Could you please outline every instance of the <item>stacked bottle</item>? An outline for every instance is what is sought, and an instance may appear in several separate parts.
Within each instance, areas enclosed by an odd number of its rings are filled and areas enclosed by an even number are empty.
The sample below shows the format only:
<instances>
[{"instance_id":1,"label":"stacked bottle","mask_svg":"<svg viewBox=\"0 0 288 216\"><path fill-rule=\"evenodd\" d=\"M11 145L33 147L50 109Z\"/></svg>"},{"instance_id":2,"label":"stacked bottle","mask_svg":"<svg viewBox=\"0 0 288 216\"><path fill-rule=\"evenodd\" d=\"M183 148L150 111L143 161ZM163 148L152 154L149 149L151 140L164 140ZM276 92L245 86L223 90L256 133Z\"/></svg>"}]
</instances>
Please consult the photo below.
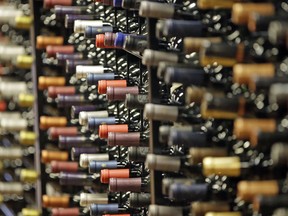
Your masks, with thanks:
<instances>
[{"instance_id":1,"label":"stacked bottle","mask_svg":"<svg viewBox=\"0 0 288 216\"><path fill-rule=\"evenodd\" d=\"M30 14L29 3L20 1L11 3L5 2L0 5L1 14L0 17L0 25L1 29L0 38L0 128L1 145L0 147L1 175L0 183L1 203L1 209L0 211L2 215L14 215L32 213L36 216L41 214L36 210L35 199L36 183L38 179L38 173L36 170L34 157L35 149L35 144L37 137L33 130L34 116L34 112L33 107L34 103L33 86L31 74L31 67L33 62L33 58L31 54L31 47L29 31L32 21Z\"/></svg>"},{"instance_id":2,"label":"stacked bottle","mask_svg":"<svg viewBox=\"0 0 288 216\"><path fill-rule=\"evenodd\" d=\"M286 180L287 168L286 158L287 154L286 136L287 106L287 81L285 77L287 62L287 2L265 2L212 1L154 1L141 1L138 8L140 16L147 18L149 36L148 41L149 47L143 51L142 64L149 66L150 90L150 98L144 109L144 115L150 122L150 152L146 158L146 166L150 169L151 183L151 204L148 211L150 216L185 215L221 216L280 215L285 215L285 207L286 193L284 189ZM160 80L168 86L178 83L184 87L185 105L170 105L161 101L157 92L161 87L157 84ZM163 41L167 44L174 44L173 48L163 47Z\"/></svg>"},{"instance_id":3,"label":"stacked bottle","mask_svg":"<svg viewBox=\"0 0 288 216\"><path fill-rule=\"evenodd\" d=\"M141 42L146 42L146 26L145 19L139 17L138 12L124 9L118 1L111 2L75 1L70 2L45 0L42 5L38 2L33 3L41 6L39 26L34 28L36 45L36 66L38 109L39 154L41 158L41 191L42 215L62 216L67 215L101 215L108 214L147 215L147 210L150 203L150 178L148 169L144 165L145 157L148 152L148 142L149 134L148 121L143 119L143 111L144 105L148 100L148 69L141 64L141 54L144 50L133 46L125 46L126 42L130 37ZM164 101L168 96L164 87L161 92Z\"/></svg>"}]
</instances>

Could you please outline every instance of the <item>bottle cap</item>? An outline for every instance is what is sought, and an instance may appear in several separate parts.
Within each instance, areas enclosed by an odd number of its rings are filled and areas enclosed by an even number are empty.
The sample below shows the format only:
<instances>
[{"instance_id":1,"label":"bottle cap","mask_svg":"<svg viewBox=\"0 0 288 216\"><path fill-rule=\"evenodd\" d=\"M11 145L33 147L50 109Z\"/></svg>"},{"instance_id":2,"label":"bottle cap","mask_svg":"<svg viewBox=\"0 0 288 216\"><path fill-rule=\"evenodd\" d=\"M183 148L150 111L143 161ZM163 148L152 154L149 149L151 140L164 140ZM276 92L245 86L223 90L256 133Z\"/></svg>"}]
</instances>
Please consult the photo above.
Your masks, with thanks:
<instances>
[{"instance_id":1,"label":"bottle cap","mask_svg":"<svg viewBox=\"0 0 288 216\"><path fill-rule=\"evenodd\" d=\"M225 175L233 177L237 177L240 176L241 172L241 163L239 157L205 157L203 160L203 174L206 176L213 175L211 174L222 175L220 176Z\"/></svg>"},{"instance_id":2,"label":"bottle cap","mask_svg":"<svg viewBox=\"0 0 288 216\"><path fill-rule=\"evenodd\" d=\"M253 77L257 76L258 77L271 77L271 78L275 76L275 73L276 69L274 64L266 63L262 64L237 64L233 66L233 79L234 83L243 84L250 84Z\"/></svg>"},{"instance_id":3,"label":"bottle cap","mask_svg":"<svg viewBox=\"0 0 288 216\"><path fill-rule=\"evenodd\" d=\"M81 105L86 103L86 100L83 94L80 94L76 95L57 95L57 103L58 107L71 107L73 105Z\"/></svg>"},{"instance_id":4,"label":"bottle cap","mask_svg":"<svg viewBox=\"0 0 288 216\"><path fill-rule=\"evenodd\" d=\"M145 1L141 1L139 11L139 15L143 17L156 18L167 18L165 19L173 18L174 12L174 5L172 4L165 4L165 7L163 7L163 3L151 2Z\"/></svg>"},{"instance_id":5,"label":"bottle cap","mask_svg":"<svg viewBox=\"0 0 288 216\"><path fill-rule=\"evenodd\" d=\"M104 45L110 47L114 46L115 41L116 37L116 33L109 32L105 32L105 36L104 39L105 37L104 41Z\"/></svg>"},{"instance_id":6,"label":"bottle cap","mask_svg":"<svg viewBox=\"0 0 288 216\"><path fill-rule=\"evenodd\" d=\"M130 51L134 51L141 52L141 53L148 47L148 43L147 38L142 36L136 35L126 35L124 43L123 48Z\"/></svg>"},{"instance_id":7,"label":"bottle cap","mask_svg":"<svg viewBox=\"0 0 288 216\"><path fill-rule=\"evenodd\" d=\"M101 180L100 178L101 183L107 183L105 184L109 183L109 179L112 178L128 178L130 177L130 173L129 169L102 169L100 173L101 173Z\"/></svg>"},{"instance_id":8,"label":"bottle cap","mask_svg":"<svg viewBox=\"0 0 288 216\"><path fill-rule=\"evenodd\" d=\"M98 34L97 36L96 34L96 39L95 46L98 48L116 48L113 46L105 46L104 41L105 43L105 34Z\"/></svg>"},{"instance_id":9,"label":"bottle cap","mask_svg":"<svg viewBox=\"0 0 288 216\"><path fill-rule=\"evenodd\" d=\"M164 20L162 25L163 25L162 29L159 30L162 31L163 36L168 37L169 37L173 36L182 38L189 37L201 37L203 34L203 25L202 21L188 20L181 20L168 19Z\"/></svg>"},{"instance_id":10,"label":"bottle cap","mask_svg":"<svg viewBox=\"0 0 288 216\"><path fill-rule=\"evenodd\" d=\"M64 19L66 15L67 14L76 15L80 15L85 9L86 11L86 9L85 5L84 7L78 6L77 7L73 6L69 6L55 5L54 8L55 13L56 17L56 19Z\"/></svg>"},{"instance_id":11,"label":"bottle cap","mask_svg":"<svg viewBox=\"0 0 288 216\"><path fill-rule=\"evenodd\" d=\"M169 121L177 121L178 115L178 107L174 106L158 105L150 103L147 103L145 106L144 111L144 115L147 119L152 120L154 120L165 121L169 119Z\"/></svg>"},{"instance_id":12,"label":"bottle cap","mask_svg":"<svg viewBox=\"0 0 288 216\"><path fill-rule=\"evenodd\" d=\"M145 162L146 158L146 156L149 152L149 147L129 147L128 150L128 155L129 161L144 162Z\"/></svg>"},{"instance_id":13,"label":"bottle cap","mask_svg":"<svg viewBox=\"0 0 288 216\"><path fill-rule=\"evenodd\" d=\"M143 53L142 62L143 65L150 66L157 66L159 62L163 62L164 61L168 62L177 63L178 61L178 55L170 53L169 54L166 52L157 51L149 49L145 49Z\"/></svg>"},{"instance_id":14,"label":"bottle cap","mask_svg":"<svg viewBox=\"0 0 288 216\"><path fill-rule=\"evenodd\" d=\"M86 142L89 143L89 140L87 140L87 137L83 136L61 136L60 134L58 142L58 147L61 149L71 149L71 147L81 147L82 145L86 145Z\"/></svg>"},{"instance_id":15,"label":"bottle cap","mask_svg":"<svg viewBox=\"0 0 288 216\"><path fill-rule=\"evenodd\" d=\"M107 92L107 87L127 87L127 81L125 80L102 80L98 81L98 93L101 94L106 94Z\"/></svg>"},{"instance_id":16,"label":"bottle cap","mask_svg":"<svg viewBox=\"0 0 288 216\"><path fill-rule=\"evenodd\" d=\"M243 25L247 24L248 21L250 16L253 14L251 13L257 13L263 15L274 15L275 11L275 8L273 4L271 3L235 3L234 5L233 3L231 19L234 24Z\"/></svg>"},{"instance_id":17,"label":"bottle cap","mask_svg":"<svg viewBox=\"0 0 288 216\"><path fill-rule=\"evenodd\" d=\"M60 135L65 136L76 136L78 134L78 130L77 127L50 127L47 132L48 134L49 139L53 140L57 140L58 139Z\"/></svg>"},{"instance_id":18,"label":"bottle cap","mask_svg":"<svg viewBox=\"0 0 288 216\"><path fill-rule=\"evenodd\" d=\"M89 121L87 121L91 118L108 118L109 114L108 115L108 111L104 110L102 111L83 111L79 113L79 124L82 125L88 125ZM90 122L91 123L92 119Z\"/></svg>"},{"instance_id":19,"label":"bottle cap","mask_svg":"<svg viewBox=\"0 0 288 216\"><path fill-rule=\"evenodd\" d=\"M79 163L80 167L84 168L88 168L89 164L89 162L94 160L95 161L108 161L109 159L109 154L104 154L106 153L100 154L87 154L83 153L85 154L81 154L79 159Z\"/></svg>"},{"instance_id":20,"label":"bottle cap","mask_svg":"<svg viewBox=\"0 0 288 216\"><path fill-rule=\"evenodd\" d=\"M76 90L75 86L49 86L48 89L48 96L51 98L56 98L58 94L63 95L74 95L76 94Z\"/></svg>"},{"instance_id":21,"label":"bottle cap","mask_svg":"<svg viewBox=\"0 0 288 216\"><path fill-rule=\"evenodd\" d=\"M87 193L81 193L80 196L80 203L79 201L80 206L84 207L89 206L89 205L94 203L95 204L108 204L108 197L107 193L99 193L95 194Z\"/></svg>"},{"instance_id":22,"label":"bottle cap","mask_svg":"<svg viewBox=\"0 0 288 216\"><path fill-rule=\"evenodd\" d=\"M33 18L30 16L16 16L14 21L15 23L15 28L22 29L26 29L28 30L31 26L33 22Z\"/></svg>"},{"instance_id":23,"label":"bottle cap","mask_svg":"<svg viewBox=\"0 0 288 216\"><path fill-rule=\"evenodd\" d=\"M151 202L151 195L148 193L130 193L129 199L129 203L131 207L136 208L149 206L149 205Z\"/></svg>"},{"instance_id":24,"label":"bottle cap","mask_svg":"<svg viewBox=\"0 0 288 216\"><path fill-rule=\"evenodd\" d=\"M244 201L251 202L255 197L256 196L260 195L269 196L274 196L278 194L279 192L279 187L277 181L273 180L269 180L271 181L240 181L237 185L237 197Z\"/></svg>"},{"instance_id":25,"label":"bottle cap","mask_svg":"<svg viewBox=\"0 0 288 216\"><path fill-rule=\"evenodd\" d=\"M42 198L42 206L46 208L51 207L60 207L65 208L69 207L70 197L68 195L60 196L53 196L43 195Z\"/></svg>"},{"instance_id":26,"label":"bottle cap","mask_svg":"<svg viewBox=\"0 0 288 216\"><path fill-rule=\"evenodd\" d=\"M94 39L97 35L102 34L104 38L103 46L107 47L105 45L105 32L113 32L113 27L111 26L86 26L85 28L85 32L84 34L86 38L89 38Z\"/></svg>"},{"instance_id":27,"label":"bottle cap","mask_svg":"<svg viewBox=\"0 0 288 216\"><path fill-rule=\"evenodd\" d=\"M244 57L244 44L233 45L226 43L217 43L207 42L206 40L206 42L202 44L202 46L200 50L200 60L201 66L205 66L216 62L226 67L231 67L237 63L242 61Z\"/></svg>"},{"instance_id":28,"label":"bottle cap","mask_svg":"<svg viewBox=\"0 0 288 216\"><path fill-rule=\"evenodd\" d=\"M189 163L192 164L197 164L202 163L202 162L205 157L210 157L208 156L215 157L224 157L228 156L228 153L226 149L224 148L205 148L199 147L201 148L190 148L189 151L189 155L191 156L189 159Z\"/></svg>"},{"instance_id":29,"label":"bottle cap","mask_svg":"<svg viewBox=\"0 0 288 216\"><path fill-rule=\"evenodd\" d=\"M233 4L234 4L235 0L222 1L208 0L197 0L197 7L199 7L201 9L211 9L228 8L226 9L232 8Z\"/></svg>"},{"instance_id":30,"label":"bottle cap","mask_svg":"<svg viewBox=\"0 0 288 216\"><path fill-rule=\"evenodd\" d=\"M94 64L93 60L88 59L86 60L77 60L70 59L66 60L66 65L65 69L66 73L71 74L77 73L76 72L76 67L80 65L92 65Z\"/></svg>"},{"instance_id":31,"label":"bottle cap","mask_svg":"<svg viewBox=\"0 0 288 216\"><path fill-rule=\"evenodd\" d=\"M117 125L100 125L99 128L99 137L103 139L107 139L108 137L108 132L116 132L127 133L128 131L128 125L126 124L119 124Z\"/></svg>"},{"instance_id":32,"label":"bottle cap","mask_svg":"<svg viewBox=\"0 0 288 216\"><path fill-rule=\"evenodd\" d=\"M44 8L48 9L52 8L56 5L67 6L72 6L72 2L74 1L70 0L44 0Z\"/></svg>"},{"instance_id":33,"label":"bottle cap","mask_svg":"<svg viewBox=\"0 0 288 216\"><path fill-rule=\"evenodd\" d=\"M195 215L199 216L203 216L208 212L229 212L230 210L230 208L229 203L220 201L215 201L211 202L193 202L191 205L191 211L194 212Z\"/></svg>"},{"instance_id":34,"label":"bottle cap","mask_svg":"<svg viewBox=\"0 0 288 216\"><path fill-rule=\"evenodd\" d=\"M118 146L116 145L123 146L136 146L140 145L140 132L121 133L109 132L108 135L107 144L110 146Z\"/></svg>"},{"instance_id":35,"label":"bottle cap","mask_svg":"<svg viewBox=\"0 0 288 216\"><path fill-rule=\"evenodd\" d=\"M67 60L82 60L83 58L84 57L82 53L67 53L69 54L63 53L56 53L57 64L59 65L63 65L65 64Z\"/></svg>"},{"instance_id":36,"label":"bottle cap","mask_svg":"<svg viewBox=\"0 0 288 216\"><path fill-rule=\"evenodd\" d=\"M1 112L6 111L7 107L7 103L3 100L4 101L0 101L0 110Z\"/></svg>"},{"instance_id":37,"label":"bottle cap","mask_svg":"<svg viewBox=\"0 0 288 216\"><path fill-rule=\"evenodd\" d=\"M79 208L52 208L51 210L52 214L50 215L55 216L78 216L80 215L80 211Z\"/></svg>"},{"instance_id":38,"label":"bottle cap","mask_svg":"<svg viewBox=\"0 0 288 216\"><path fill-rule=\"evenodd\" d=\"M42 150L41 153L41 161L44 163L49 163L54 160L59 161L67 161L69 157L69 156L68 152L62 151L56 151L46 150Z\"/></svg>"},{"instance_id":39,"label":"bottle cap","mask_svg":"<svg viewBox=\"0 0 288 216\"><path fill-rule=\"evenodd\" d=\"M75 20L74 23L74 33L85 33L85 36L85 37L90 35L86 35L87 34L86 29L88 27L102 27L103 25L103 21L99 20Z\"/></svg>"},{"instance_id":40,"label":"bottle cap","mask_svg":"<svg viewBox=\"0 0 288 216\"><path fill-rule=\"evenodd\" d=\"M181 162L180 157L168 156L151 154L147 154L145 164L149 169L154 170L164 171L171 172L177 172L180 170Z\"/></svg>"},{"instance_id":41,"label":"bottle cap","mask_svg":"<svg viewBox=\"0 0 288 216\"><path fill-rule=\"evenodd\" d=\"M286 50L288 47L288 27L287 20L283 21L273 21L269 24L268 33L269 41L273 44L277 45L282 45L286 46Z\"/></svg>"},{"instance_id":42,"label":"bottle cap","mask_svg":"<svg viewBox=\"0 0 288 216\"><path fill-rule=\"evenodd\" d=\"M131 94L137 95L139 94L139 90L138 86L128 87L111 87L111 86L106 88L107 90L106 94L109 101L124 101L126 97L126 94L130 93Z\"/></svg>"},{"instance_id":43,"label":"bottle cap","mask_svg":"<svg viewBox=\"0 0 288 216\"><path fill-rule=\"evenodd\" d=\"M77 162L63 161L51 161L51 171L52 173L67 172L77 172L78 170L78 164Z\"/></svg>"},{"instance_id":44,"label":"bottle cap","mask_svg":"<svg viewBox=\"0 0 288 216\"><path fill-rule=\"evenodd\" d=\"M264 132L272 132L276 130L276 121L273 119L249 119L239 118L234 121L234 130L233 132L238 139L246 139L250 138L252 132L250 131L257 130L261 130Z\"/></svg>"},{"instance_id":45,"label":"bottle cap","mask_svg":"<svg viewBox=\"0 0 288 216\"><path fill-rule=\"evenodd\" d=\"M46 48L46 53L48 57L55 57L56 55L56 53L69 54L75 53L73 52L75 51L74 46L70 45L57 46L53 45L48 45Z\"/></svg>"},{"instance_id":46,"label":"bottle cap","mask_svg":"<svg viewBox=\"0 0 288 216\"><path fill-rule=\"evenodd\" d=\"M71 160L74 161L79 160L80 155L83 154L90 154L99 153L99 148L95 147L72 147L71 150Z\"/></svg>"},{"instance_id":47,"label":"bottle cap","mask_svg":"<svg viewBox=\"0 0 288 216\"><path fill-rule=\"evenodd\" d=\"M24 69L30 69L32 66L34 60L32 56L28 55L18 55L16 59L16 67Z\"/></svg>"},{"instance_id":48,"label":"bottle cap","mask_svg":"<svg viewBox=\"0 0 288 216\"><path fill-rule=\"evenodd\" d=\"M82 105L80 106L72 106L71 109L71 118L73 118L73 119L78 117L79 113L83 111L93 111L97 109L97 106L95 105Z\"/></svg>"},{"instance_id":49,"label":"bottle cap","mask_svg":"<svg viewBox=\"0 0 288 216\"><path fill-rule=\"evenodd\" d=\"M21 211L22 216L40 216L41 214L41 212L39 210L30 208L23 208Z\"/></svg>"},{"instance_id":50,"label":"bottle cap","mask_svg":"<svg viewBox=\"0 0 288 216\"><path fill-rule=\"evenodd\" d=\"M97 19L97 16L89 15L84 15L82 14L78 15L70 14L66 14L65 17L65 28L67 28L71 29L75 26L74 25L75 20L92 20Z\"/></svg>"},{"instance_id":51,"label":"bottle cap","mask_svg":"<svg viewBox=\"0 0 288 216\"><path fill-rule=\"evenodd\" d=\"M208 184L204 183L190 184L192 185L187 184L175 183L169 186L169 198L173 200L182 200L193 201L202 200L206 198L208 193Z\"/></svg>"},{"instance_id":52,"label":"bottle cap","mask_svg":"<svg viewBox=\"0 0 288 216\"><path fill-rule=\"evenodd\" d=\"M100 65L77 65L76 68L76 78L79 79L86 78L87 80L87 76L91 74L92 75L104 75L107 73L104 73L104 66Z\"/></svg>"},{"instance_id":53,"label":"bottle cap","mask_svg":"<svg viewBox=\"0 0 288 216\"><path fill-rule=\"evenodd\" d=\"M0 158L1 160L8 159L12 160L17 159L21 159L23 156L23 152L21 148L19 147L5 148L7 147L0 147L1 152L0 153Z\"/></svg>"},{"instance_id":54,"label":"bottle cap","mask_svg":"<svg viewBox=\"0 0 288 216\"><path fill-rule=\"evenodd\" d=\"M183 208L179 207L171 206L163 206L152 204L150 205L149 206L149 215L152 216L164 216L181 215L183 214Z\"/></svg>"},{"instance_id":55,"label":"bottle cap","mask_svg":"<svg viewBox=\"0 0 288 216\"><path fill-rule=\"evenodd\" d=\"M195 131L193 131L189 128L185 128L179 127L181 128L174 128L174 129L170 131L168 138L168 145L170 146L177 145L180 143L184 145L186 147L210 147L211 144L209 142L207 137L207 133Z\"/></svg>"},{"instance_id":56,"label":"bottle cap","mask_svg":"<svg viewBox=\"0 0 288 216\"><path fill-rule=\"evenodd\" d=\"M20 144L25 145L34 145L37 137L36 133L35 133L31 131L20 131L19 136L19 140Z\"/></svg>"},{"instance_id":57,"label":"bottle cap","mask_svg":"<svg viewBox=\"0 0 288 216\"><path fill-rule=\"evenodd\" d=\"M45 130L50 128L51 127L63 127L67 125L67 118L65 117L58 117L44 116L40 116L40 129Z\"/></svg>"},{"instance_id":58,"label":"bottle cap","mask_svg":"<svg viewBox=\"0 0 288 216\"><path fill-rule=\"evenodd\" d=\"M27 119L16 119L3 118L0 122L0 128L5 131L10 131L8 132L17 131L26 130L29 124Z\"/></svg>"},{"instance_id":59,"label":"bottle cap","mask_svg":"<svg viewBox=\"0 0 288 216\"><path fill-rule=\"evenodd\" d=\"M20 181L23 182L35 183L37 180L39 175L38 174L35 170L27 169L21 169L20 174Z\"/></svg>"},{"instance_id":60,"label":"bottle cap","mask_svg":"<svg viewBox=\"0 0 288 216\"><path fill-rule=\"evenodd\" d=\"M24 191L23 184L19 182L0 182L0 190L1 194L10 195L19 195L23 196Z\"/></svg>"},{"instance_id":61,"label":"bottle cap","mask_svg":"<svg viewBox=\"0 0 288 216\"><path fill-rule=\"evenodd\" d=\"M36 48L39 49L44 49L49 45L63 45L64 39L62 36L37 36L36 41Z\"/></svg>"},{"instance_id":62,"label":"bottle cap","mask_svg":"<svg viewBox=\"0 0 288 216\"><path fill-rule=\"evenodd\" d=\"M18 105L21 107L33 107L34 101L34 95L26 93L20 93L18 96Z\"/></svg>"},{"instance_id":63,"label":"bottle cap","mask_svg":"<svg viewBox=\"0 0 288 216\"><path fill-rule=\"evenodd\" d=\"M275 166L285 166L285 168L288 164L288 158L286 157L288 152L288 149L286 144L284 143L274 143L271 148L271 151L270 156L273 162L274 165L275 163Z\"/></svg>"},{"instance_id":64,"label":"bottle cap","mask_svg":"<svg viewBox=\"0 0 288 216\"><path fill-rule=\"evenodd\" d=\"M102 170L105 169L116 169L117 167L118 162L113 160L111 161L90 161L89 164L89 173L97 173Z\"/></svg>"},{"instance_id":65,"label":"bottle cap","mask_svg":"<svg viewBox=\"0 0 288 216\"><path fill-rule=\"evenodd\" d=\"M113 213L118 213L119 209L119 205L115 203L116 204L91 204L89 208L90 210L90 215L102 215L108 212Z\"/></svg>"},{"instance_id":66,"label":"bottle cap","mask_svg":"<svg viewBox=\"0 0 288 216\"><path fill-rule=\"evenodd\" d=\"M109 181L109 191L112 192L129 192L127 191L136 192L141 192L141 178L110 178Z\"/></svg>"},{"instance_id":67,"label":"bottle cap","mask_svg":"<svg viewBox=\"0 0 288 216\"><path fill-rule=\"evenodd\" d=\"M203 45L204 44L208 42L214 43L218 43L222 42L222 38L218 37L209 37L205 38L193 37L185 37L183 41L184 47L184 52L187 54L189 54L193 52L199 52L200 50Z\"/></svg>"},{"instance_id":68,"label":"bottle cap","mask_svg":"<svg viewBox=\"0 0 288 216\"><path fill-rule=\"evenodd\" d=\"M41 90L47 89L50 86L65 86L66 81L65 78L66 77L52 77L40 76L38 79L38 89Z\"/></svg>"},{"instance_id":69,"label":"bottle cap","mask_svg":"<svg viewBox=\"0 0 288 216\"><path fill-rule=\"evenodd\" d=\"M99 126L103 124L111 125L116 124L116 117L103 117L105 118L99 117L101 118L97 117L90 117L88 120L88 128L91 132L92 131L98 130Z\"/></svg>"},{"instance_id":70,"label":"bottle cap","mask_svg":"<svg viewBox=\"0 0 288 216\"><path fill-rule=\"evenodd\" d=\"M125 99L125 107L129 109L144 109L145 104L149 102L149 98L148 95L144 94L143 95L127 93Z\"/></svg>"}]
</instances>

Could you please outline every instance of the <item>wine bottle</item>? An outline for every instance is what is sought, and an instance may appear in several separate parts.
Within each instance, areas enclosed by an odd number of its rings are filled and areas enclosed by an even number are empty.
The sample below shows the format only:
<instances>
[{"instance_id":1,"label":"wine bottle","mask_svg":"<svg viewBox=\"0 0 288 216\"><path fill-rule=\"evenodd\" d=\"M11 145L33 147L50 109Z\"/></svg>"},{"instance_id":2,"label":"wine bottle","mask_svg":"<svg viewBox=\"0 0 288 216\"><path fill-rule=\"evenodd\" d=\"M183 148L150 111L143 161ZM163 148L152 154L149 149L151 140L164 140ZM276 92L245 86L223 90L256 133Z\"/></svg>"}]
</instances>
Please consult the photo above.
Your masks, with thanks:
<instances>
[{"instance_id":1,"label":"wine bottle","mask_svg":"<svg viewBox=\"0 0 288 216\"><path fill-rule=\"evenodd\" d=\"M142 178L141 177L135 178L110 178L109 181L109 191L112 192L129 192L127 191L136 192L149 192L150 190L150 182L149 175L148 177Z\"/></svg>"},{"instance_id":2,"label":"wine bottle","mask_svg":"<svg viewBox=\"0 0 288 216\"><path fill-rule=\"evenodd\" d=\"M101 179L100 178L101 183L109 183L109 179L112 178L127 178L142 177L147 176L147 171L141 167L133 167L135 168L125 169L103 169L100 171Z\"/></svg>"},{"instance_id":3,"label":"wine bottle","mask_svg":"<svg viewBox=\"0 0 288 216\"><path fill-rule=\"evenodd\" d=\"M148 146L149 142L149 131L144 131L146 132L140 132L124 133L110 132L108 133L107 144L110 146Z\"/></svg>"},{"instance_id":4,"label":"wine bottle","mask_svg":"<svg viewBox=\"0 0 288 216\"><path fill-rule=\"evenodd\" d=\"M168 121L182 122L190 124L195 124L203 122L203 121L199 112L199 108L196 106L192 104L186 107L171 106L161 105L151 104L149 103L145 105L144 112L144 116L150 120L152 119L155 120L161 121L165 121L170 120Z\"/></svg>"}]
</instances>

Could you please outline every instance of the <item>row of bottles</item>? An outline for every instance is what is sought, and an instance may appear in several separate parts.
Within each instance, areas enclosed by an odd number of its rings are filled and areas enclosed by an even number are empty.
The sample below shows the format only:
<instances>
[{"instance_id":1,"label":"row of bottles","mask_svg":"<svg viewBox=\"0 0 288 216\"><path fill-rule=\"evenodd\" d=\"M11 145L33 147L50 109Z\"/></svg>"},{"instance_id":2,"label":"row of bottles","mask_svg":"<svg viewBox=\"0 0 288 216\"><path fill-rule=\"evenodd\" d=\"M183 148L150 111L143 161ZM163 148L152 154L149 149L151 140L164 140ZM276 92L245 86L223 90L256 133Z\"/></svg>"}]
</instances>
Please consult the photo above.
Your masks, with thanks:
<instances>
[{"instance_id":1,"label":"row of bottles","mask_svg":"<svg viewBox=\"0 0 288 216\"><path fill-rule=\"evenodd\" d=\"M0 50L7 55L0 55L1 73L0 87L1 105L0 119L2 142L0 157L3 162L3 179L0 183L0 192L3 196L3 203L9 207L10 212L3 212L4 215L36 216L41 215L64 216L93 215L168 216L182 215L209 216L255 216L286 215L287 141L287 63L288 2L284 0L278 2L266 1L233 1L199 0L195 1L161 0L154 1L124 0L107 1L75 0L7 1L0 5L0 21L1 27ZM23 203L17 209L12 207L18 203Z\"/></svg>"},{"instance_id":2,"label":"row of bottles","mask_svg":"<svg viewBox=\"0 0 288 216\"><path fill-rule=\"evenodd\" d=\"M35 98L33 92L33 88L31 68L33 61L29 29L32 23L32 19L30 9L28 2L22 1L13 2L4 2L0 4L0 30L0 92L0 135L1 139L0 153L1 175L0 185L1 203L1 215L26 215L34 212L36 200L35 198L36 190L36 185L39 178L39 174L36 170L35 165L35 144L37 137L33 130L34 122L34 111L33 107Z\"/></svg>"},{"instance_id":3,"label":"row of bottles","mask_svg":"<svg viewBox=\"0 0 288 216\"><path fill-rule=\"evenodd\" d=\"M149 144L149 129L148 121L143 119L143 108L148 99L148 72L147 67L143 66L140 59L143 48L138 42L145 42L147 37L146 20L138 15L137 11L123 9L119 8L121 1L112 3L87 1L73 1L69 2L44 0L42 5L40 21L41 28L35 35L36 48L37 76L40 154L41 160L41 201L42 205L41 214L57 216L71 215L147 215L150 202L150 180L149 171L144 164ZM167 93L163 82L162 99L166 101Z\"/></svg>"},{"instance_id":4,"label":"row of bottles","mask_svg":"<svg viewBox=\"0 0 288 216\"><path fill-rule=\"evenodd\" d=\"M149 47L143 51L142 63L149 67L151 99L144 105L144 117L150 121L150 150L144 162L154 179L151 183L151 203L148 209L148 215L153 216L187 215L218 216L287 215L287 207L284 203L287 195L285 189L287 178L287 135L287 91L288 87L286 79L287 67L287 1L272 2L268 1L199 1L141 1L138 9L139 15L149 20ZM160 87L156 82L163 82L171 91L176 84L182 87L183 104L171 104L162 101L158 94ZM163 47L163 42L175 45L172 47Z\"/></svg>"}]
</instances>

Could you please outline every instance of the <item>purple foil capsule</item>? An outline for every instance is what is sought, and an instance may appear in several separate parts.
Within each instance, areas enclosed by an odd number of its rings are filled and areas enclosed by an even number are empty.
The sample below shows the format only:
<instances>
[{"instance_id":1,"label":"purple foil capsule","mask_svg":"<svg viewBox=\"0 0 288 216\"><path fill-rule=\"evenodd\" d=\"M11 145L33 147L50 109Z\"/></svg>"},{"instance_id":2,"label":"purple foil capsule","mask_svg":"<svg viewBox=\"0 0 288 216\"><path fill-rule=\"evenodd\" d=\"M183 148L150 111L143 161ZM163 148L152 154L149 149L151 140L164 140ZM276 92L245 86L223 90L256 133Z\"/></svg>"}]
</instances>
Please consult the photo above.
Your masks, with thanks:
<instances>
[{"instance_id":1,"label":"purple foil capsule","mask_svg":"<svg viewBox=\"0 0 288 216\"><path fill-rule=\"evenodd\" d=\"M56 53L56 58L58 61L58 65L64 65L67 59L68 60L79 60L83 59L83 54L81 53L76 53L68 54L62 53L64 54L60 53Z\"/></svg>"},{"instance_id":2,"label":"purple foil capsule","mask_svg":"<svg viewBox=\"0 0 288 216\"><path fill-rule=\"evenodd\" d=\"M78 118L79 113L83 111L95 111L97 108L97 106L91 105L85 105L83 106L72 106L71 109L71 118Z\"/></svg>"},{"instance_id":3,"label":"purple foil capsule","mask_svg":"<svg viewBox=\"0 0 288 216\"><path fill-rule=\"evenodd\" d=\"M80 105L85 103L86 101L84 96L82 95L58 95L57 98L58 103L58 107L70 107L74 105Z\"/></svg>"},{"instance_id":4,"label":"purple foil capsule","mask_svg":"<svg viewBox=\"0 0 288 216\"><path fill-rule=\"evenodd\" d=\"M71 173L61 172L59 175L59 184L62 185L67 185L80 186L84 186L93 184L93 181L87 181L87 179L88 175L84 173Z\"/></svg>"},{"instance_id":5,"label":"purple foil capsule","mask_svg":"<svg viewBox=\"0 0 288 216\"><path fill-rule=\"evenodd\" d=\"M86 7L72 6L64 6L56 5L55 7L54 5L55 14L57 19L64 19L66 14L79 15L86 11Z\"/></svg>"}]
</instances>

